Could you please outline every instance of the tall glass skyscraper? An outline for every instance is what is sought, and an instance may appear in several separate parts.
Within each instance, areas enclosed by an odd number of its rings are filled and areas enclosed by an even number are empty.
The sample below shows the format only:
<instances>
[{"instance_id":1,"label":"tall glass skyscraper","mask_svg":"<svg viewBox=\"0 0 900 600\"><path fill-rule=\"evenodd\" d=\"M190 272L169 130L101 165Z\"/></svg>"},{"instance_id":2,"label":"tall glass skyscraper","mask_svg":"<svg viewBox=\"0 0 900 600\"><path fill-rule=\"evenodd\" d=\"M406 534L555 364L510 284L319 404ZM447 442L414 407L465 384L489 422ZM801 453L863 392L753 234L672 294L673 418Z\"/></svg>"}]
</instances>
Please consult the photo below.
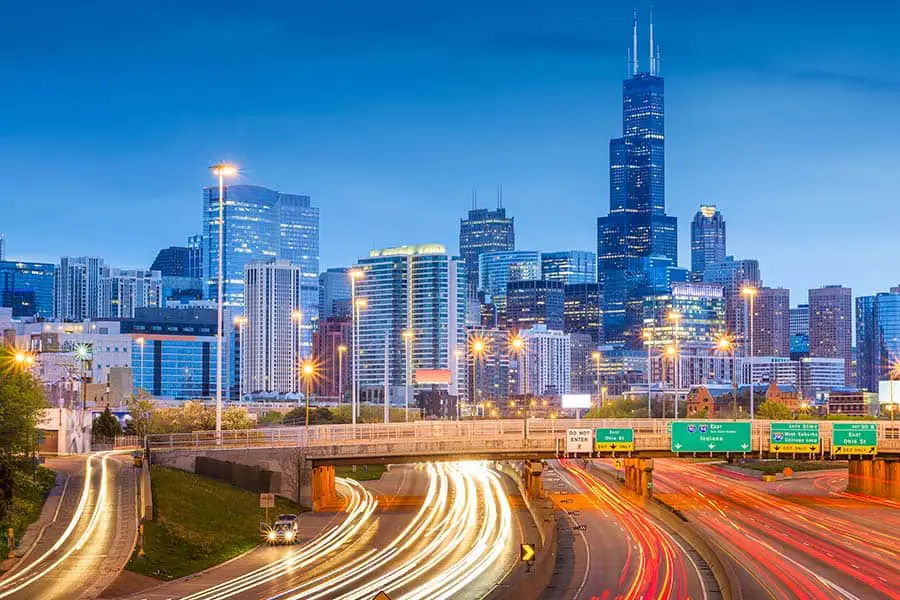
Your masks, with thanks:
<instances>
[{"instance_id":1,"label":"tall glass skyscraper","mask_svg":"<svg viewBox=\"0 0 900 600\"><path fill-rule=\"evenodd\" d=\"M543 279L549 281L558 281L566 285L570 284L597 283L597 258L593 252L576 250L542 253L541 258L541 270Z\"/></svg>"},{"instance_id":2,"label":"tall glass skyscraper","mask_svg":"<svg viewBox=\"0 0 900 600\"><path fill-rule=\"evenodd\" d=\"M479 258L479 283L478 290L485 295L485 301L493 304L498 322L503 325L505 319L507 288L510 281L537 280L541 278L541 268L540 253L533 251L523 251L503 251L482 253Z\"/></svg>"},{"instance_id":3,"label":"tall glass skyscraper","mask_svg":"<svg viewBox=\"0 0 900 600\"><path fill-rule=\"evenodd\" d=\"M670 260L673 267L677 265L677 219L665 213L664 79L659 74L652 39L652 23L649 70L644 72L639 69L637 21L635 16L633 35L634 43L630 77L623 82L623 136L610 140L610 210L608 216L598 218L598 276L604 287L604 330L607 342L640 347L641 311L626 311L626 303L638 301L648 292L645 270L647 256Z\"/></svg>"},{"instance_id":4,"label":"tall glass skyscraper","mask_svg":"<svg viewBox=\"0 0 900 600\"><path fill-rule=\"evenodd\" d=\"M468 213L468 217L460 221L459 247L461 256L465 263L467 275L467 298L471 300L477 297L479 282L479 258L484 252L507 251L515 250L514 218L506 216L506 211L501 205L495 210L473 208Z\"/></svg>"},{"instance_id":5,"label":"tall glass skyscraper","mask_svg":"<svg viewBox=\"0 0 900 600\"><path fill-rule=\"evenodd\" d=\"M12 308L12 317L39 317L50 320L54 315L54 280L56 269L56 265L45 263L0 261L0 306Z\"/></svg>"},{"instance_id":6,"label":"tall glass skyscraper","mask_svg":"<svg viewBox=\"0 0 900 600\"><path fill-rule=\"evenodd\" d=\"M872 392L878 391L878 381L890 379L890 372L896 361L900 359L900 287L894 287L888 292L869 296L857 297L856 302L857 370L859 387Z\"/></svg>"},{"instance_id":7,"label":"tall glass skyscraper","mask_svg":"<svg viewBox=\"0 0 900 600\"><path fill-rule=\"evenodd\" d=\"M259 186L247 185L231 185L225 187L224 269L224 305L240 315L244 304L244 269L247 264L283 258L301 267L301 307L303 314L302 349L307 355L311 350L312 325L318 318L319 235L319 209L311 206L309 196L285 194ZM202 260L207 299L215 299L217 295L218 265L218 214L219 208L218 187L212 186L204 189L204 256Z\"/></svg>"},{"instance_id":8,"label":"tall glass skyscraper","mask_svg":"<svg viewBox=\"0 0 900 600\"><path fill-rule=\"evenodd\" d=\"M726 255L726 226L724 218L715 205L701 205L691 224L691 280L696 281L702 281L706 266L723 261Z\"/></svg>"}]
</instances>

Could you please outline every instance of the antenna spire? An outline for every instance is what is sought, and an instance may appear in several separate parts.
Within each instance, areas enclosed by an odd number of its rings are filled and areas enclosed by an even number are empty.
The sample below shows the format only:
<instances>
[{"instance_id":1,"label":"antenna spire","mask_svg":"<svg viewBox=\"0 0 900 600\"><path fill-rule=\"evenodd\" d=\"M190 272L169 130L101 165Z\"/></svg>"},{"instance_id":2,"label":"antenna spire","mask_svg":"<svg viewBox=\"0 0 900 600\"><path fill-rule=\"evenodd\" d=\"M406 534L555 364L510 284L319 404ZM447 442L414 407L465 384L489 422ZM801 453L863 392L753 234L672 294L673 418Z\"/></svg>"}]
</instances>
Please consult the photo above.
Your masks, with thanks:
<instances>
[{"instance_id":1,"label":"antenna spire","mask_svg":"<svg viewBox=\"0 0 900 600\"><path fill-rule=\"evenodd\" d=\"M477 193L475 188L472 188L471 193L472 206L472 210L476 210L477 206Z\"/></svg>"},{"instance_id":2,"label":"antenna spire","mask_svg":"<svg viewBox=\"0 0 900 600\"><path fill-rule=\"evenodd\" d=\"M498 209L502 209L503 207L503 193L502 184L498 184L497 195L497 205Z\"/></svg>"},{"instance_id":3,"label":"antenna spire","mask_svg":"<svg viewBox=\"0 0 900 600\"><path fill-rule=\"evenodd\" d=\"M649 48L650 54L649 58L650 66L650 72L651 76L656 74L656 65L654 51L654 30L653 13L651 8L650 14L649 37Z\"/></svg>"},{"instance_id":4,"label":"antenna spire","mask_svg":"<svg viewBox=\"0 0 900 600\"><path fill-rule=\"evenodd\" d=\"M633 53L632 74L637 76L639 69L638 46L638 16L637 9L634 9L633 18Z\"/></svg>"}]
</instances>

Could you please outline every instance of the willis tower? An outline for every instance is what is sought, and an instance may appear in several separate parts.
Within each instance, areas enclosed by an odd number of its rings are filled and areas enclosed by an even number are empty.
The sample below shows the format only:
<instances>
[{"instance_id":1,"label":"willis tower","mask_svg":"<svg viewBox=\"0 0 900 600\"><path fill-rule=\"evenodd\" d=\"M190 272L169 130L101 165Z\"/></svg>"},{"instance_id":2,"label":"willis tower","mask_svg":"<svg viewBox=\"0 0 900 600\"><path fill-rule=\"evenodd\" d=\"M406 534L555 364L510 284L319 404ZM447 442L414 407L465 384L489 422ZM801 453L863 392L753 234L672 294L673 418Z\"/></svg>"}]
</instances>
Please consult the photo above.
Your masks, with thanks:
<instances>
[{"instance_id":1,"label":"willis tower","mask_svg":"<svg viewBox=\"0 0 900 600\"><path fill-rule=\"evenodd\" d=\"M598 274L604 288L604 326L606 343L637 348L641 346L642 309L643 297L650 294L668 291L668 277L658 275L677 265L677 218L665 214L664 80L659 74L659 52L654 46L652 21L650 25L649 69L641 72L638 56L638 23L635 11L633 30L633 47L629 52L629 77L623 81L623 136L610 140L610 208L608 216L597 218Z\"/></svg>"}]
</instances>

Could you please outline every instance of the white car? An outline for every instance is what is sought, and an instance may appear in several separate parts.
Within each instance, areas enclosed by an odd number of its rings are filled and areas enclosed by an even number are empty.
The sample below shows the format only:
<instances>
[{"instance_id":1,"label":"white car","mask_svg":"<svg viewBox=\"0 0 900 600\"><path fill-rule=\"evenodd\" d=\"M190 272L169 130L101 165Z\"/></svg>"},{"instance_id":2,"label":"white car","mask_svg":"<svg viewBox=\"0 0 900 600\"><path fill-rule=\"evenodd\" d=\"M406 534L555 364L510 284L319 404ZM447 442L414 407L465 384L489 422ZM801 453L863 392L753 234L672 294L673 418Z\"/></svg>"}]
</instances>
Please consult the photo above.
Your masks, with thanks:
<instances>
[{"instance_id":1,"label":"white car","mask_svg":"<svg viewBox=\"0 0 900 600\"><path fill-rule=\"evenodd\" d=\"M297 515L290 514L278 515L274 524L268 531L266 537L267 543L271 545L286 544L293 544L297 542L298 532L298 528Z\"/></svg>"}]
</instances>

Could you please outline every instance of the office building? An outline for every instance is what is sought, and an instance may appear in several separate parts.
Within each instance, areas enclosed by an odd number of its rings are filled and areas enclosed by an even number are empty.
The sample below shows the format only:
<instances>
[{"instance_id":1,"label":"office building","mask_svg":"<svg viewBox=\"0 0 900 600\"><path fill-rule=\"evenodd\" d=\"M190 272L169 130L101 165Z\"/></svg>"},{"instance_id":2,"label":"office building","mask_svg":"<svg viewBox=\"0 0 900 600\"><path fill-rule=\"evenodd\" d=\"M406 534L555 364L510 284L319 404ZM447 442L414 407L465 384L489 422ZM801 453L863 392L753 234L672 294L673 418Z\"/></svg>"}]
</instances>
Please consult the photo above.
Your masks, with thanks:
<instances>
[{"instance_id":1,"label":"office building","mask_svg":"<svg viewBox=\"0 0 900 600\"><path fill-rule=\"evenodd\" d=\"M509 281L507 288L506 328L511 331L517 331L523 329L529 329L538 324L545 325L548 329L562 331L564 327L564 284L559 281L535 280Z\"/></svg>"},{"instance_id":2,"label":"office building","mask_svg":"<svg viewBox=\"0 0 900 600\"><path fill-rule=\"evenodd\" d=\"M798 359L803 356L808 356L809 352L809 304L802 304L790 309L790 351L793 359Z\"/></svg>"},{"instance_id":3,"label":"office building","mask_svg":"<svg viewBox=\"0 0 900 600\"><path fill-rule=\"evenodd\" d=\"M564 284L588 284L597 282L597 263L596 254L586 251L574 250L570 251L541 253L541 278L550 281L558 281Z\"/></svg>"},{"instance_id":4,"label":"office building","mask_svg":"<svg viewBox=\"0 0 900 600\"><path fill-rule=\"evenodd\" d=\"M102 258L90 257L62 257L56 271L54 294L55 317L61 321L80 321L96 319L100 313L100 285L101 271L104 264Z\"/></svg>"},{"instance_id":5,"label":"office building","mask_svg":"<svg viewBox=\"0 0 900 600\"><path fill-rule=\"evenodd\" d=\"M597 343L589 334L581 333L568 333L570 340L570 393L596 395L600 393L596 385L599 373L597 363L592 357L597 348Z\"/></svg>"},{"instance_id":6,"label":"office building","mask_svg":"<svg viewBox=\"0 0 900 600\"><path fill-rule=\"evenodd\" d=\"M163 299L162 279L159 271L147 271L140 269L121 269L109 267L104 265L101 269L99 291L100 295L99 312L99 318L108 318L117 319L134 317L136 308L161 307Z\"/></svg>"},{"instance_id":7,"label":"office building","mask_svg":"<svg viewBox=\"0 0 900 600\"><path fill-rule=\"evenodd\" d=\"M172 246L160 250L150 268L151 271L159 271L162 277L177 277L200 278L200 249L192 246Z\"/></svg>"},{"instance_id":8,"label":"office building","mask_svg":"<svg viewBox=\"0 0 900 600\"><path fill-rule=\"evenodd\" d=\"M301 351L300 340L300 323L297 317L301 306L301 289L303 272L301 267L286 260L273 259L264 263L252 263L245 266L244 277L244 316L247 322L243 325L242 334L244 344L242 361L243 367L242 382L244 394L263 398L299 393L299 368L302 358L308 356Z\"/></svg>"},{"instance_id":9,"label":"office building","mask_svg":"<svg viewBox=\"0 0 900 600\"><path fill-rule=\"evenodd\" d=\"M470 391L468 402L477 407L481 405L480 411L489 414L509 397L510 383L514 380L512 371L514 359L510 345L510 335L508 331L498 328L472 327L467 329L467 387ZM473 351L477 342L484 350L480 352Z\"/></svg>"},{"instance_id":10,"label":"office building","mask_svg":"<svg viewBox=\"0 0 900 600\"><path fill-rule=\"evenodd\" d=\"M602 291L599 283L580 283L564 285L564 319L563 330L567 333L589 335L595 346L602 340Z\"/></svg>"},{"instance_id":11,"label":"office building","mask_svg":"<svg viewBox=\"0 0 900 600\"><path fill-rule=\"evenodd\" d=\"M754 342L754 354L767 356L790 357L790 291L785 288L778 288L760 287L754 302L753 328Z\"/></svg>"},{"instance_id":12,"label":"office building","mask_svg":"<svg viewBox=\"0 0 900 600\"><path fill-rule=\"evenodd\" d=\"M308 196L281 193L267 188L249 185L230 185L225 187L224 269L224 305L236 313L240 313L244 305L244 269L247 264L278 259L287 260L301 268L301 295L300 308L302 312L301 341L303 350L308 354L311 350L311 333L318 316L319 238L319 209L312 206ZM202 260L207 299L217 299L218 255L218 186L204 188L204 248Z\"/></svg>"},{"instance_id":13,"label":"office building","mask_svg":"<svg viewBox=\"0 0 900 600\"><path fill-rule=\"evenodd\" d=\"M406 397L407 342L403 332L410 332L410 372L415 394L424 391L445 394L449 397L465 397L465 269L461 259L449 255L444 247L439 243L374 250L356 265L364 274L357 282L357 296L365 306L359 309L359 364L357 370L362 399L382 401L385 385L392 403L402 404Z\"/></svg>"},{"instance_id":14,"label":"office building","mask_svg":"<svg viewBox=\"0 0 900 600\"><path fill-rule=\"evenodd\" d=\"M878 382L891 379L893 374L894 379L899 378L896 372L900 359L900 285L888 291L870 296L857 297L856 302L857 378L858 386L871 392L878 392Z\"/></svg>"},{"instance_id":15,"label":"office building","mask_svg":"<svg viewBox=\"0 0 900 600\"><path fill-rule=\"evenodd\" d=\"M852 289L836 285L830 285L822 288L809 290L809 305L810 357L843 359L845 368L845 381L849 381L851 377L852 317Z\"/></svg>"},{"instance_id":16,"label":"office building","mask_svg":"<svg viewBox=\"0 0 900 600\"><path fill-rule=\"evenodd\" d=\"M476 298L480 283L479 259L481 255L487 252L510 251L515 250L514 218L506 216L506 211L501 205L495 210L473 208L468 213L468 217L460 220L459 248L461 257L464 261L467 275L467 299L471 301Z\"/></svg>"},{"instance_id":17,"label":"office building","mask_svg":"<svg viewBox=\"0 0 900 600\"><path fill-rule=\"evenodd\" d=\"M320 321L336 316L349 315L349 311L351 296L351 289L349 273L347 268L330 268L319 275L319 292L318 309Z\"/></svg>"},{"instance_id":18,"label":"office building","mask_svg":"<svg viewBox=\"0 0 900 600\"><path fill-rule=\"evenodd\" d=\"M313 335L314 359L318 364L320 375L315 385L316 396L326 400L340 402L348 401L352 396L352 383L351 370L352 366L351 337L351 320L349 316L332 316L324 319L320 319Z\"/></svg>"},{"instance_id":19,"label":"office building","mask_svg":"<svg viewBox=\"0 0 900 600\"><path fill-rule=\"evenodd\" d=\"M648 70L641 71L637 53L638 25L635 17L633 32L634 47L629 78L623 82L623 136L610 140L609 153L610 210L608 216L597 218L598 279L604 286L604 330L607 342L636 348L641 346L639 299L646 295L647 284L644 258L655 256L669 259L672 266L677 266L677 218L666 214L665 197L665 140L664 79L659 75L657 58L652 44ZM630 301L633 307L630 311L625 308Z\"/></svg>"},{"instance_id":20,"label":"office building","mask_svg":"<svg viewBox=\"0 0 900 600\"><path fill-rule=\"evenodd\" d=\"M541 270L540 253L533 251L498 251L482 253L479 257L479 293L483 295L482 302L492 304L496 313L497 324L505 325L506 311L506 297L508 283L512 281L537 280L541 279Z\"/></svg>"},{"instance_id":21,"label":"office building","mask_svg":"<svg viewBox=\"0 0 900 600\"><path fill-rule=\"evenodd\" d=\"M89 358L91 383L106 384L110 373L118 369L131 369L131 336L121 333L119 323L114 321L94 321L77 323L40 322L20 324L17 330L16 346L36 354L39 366L32 371L48 386L67 380L72 381L80 376L81 362L75 355L76 349L84 347Z\"/></svg>"},{"instance_id":22,"label":"office building","mask_svg":"<svg viewBox=\"0 0 900 600\"><path fill-rule=\"evenodd\" d=\"M726 254L726 226L724 218L715 205L701 205L691 224L691 280L696 281L703 281L706 266L724 261Z\"/></svg>"},{"instance_id":23,"label":"office building","mask_svg":"<svg viewBox=\"0 0 900 600\"><path fill-rule=\"evenodd\" d=\"M522 375L517 381L518 393L533 396L558 396L562 394L570 393L571 377L571 342L569 334L548 329L545 325L535 325L534 327L518 332L524 342L524 367Z\"/></svg>"},{"instance_id":24,"label":"office building","mask_svg":"<svg viewBox=\"0 0 900 600\"><path fill-rule=\"evenodd\" d=\"M693 282L675 283L670 293L645 297L644 302L642 334L648 336L648 343L652 346L661 347L674 346L676 338L681 347L713 348L717 342L725 332L725 303L722 286L717 284Z\"/></svg>"},{"instance_id":25,"label":"office building","mask_svg":"<svg viewBox=\"0 0 900 600\"><path fill-rule=\"evenodd\" d=\"M800 360L800 382L804 397L810 399L815 398L821 392L845 387L847 367L844 358L826 358L809 356Z\"/></svg>"},{"instance_id":26,"label":"office building","mask_svg":"<svg viewBox=\"0 0 900 600\"><path fill-rule=\"evenodd\" d=\"M760 288L762 283L758 261L754 259L745 259L737 260L732 256L727 256L724 261L705 265L703 281L722 285L726 308L726 324L727 332L737 340L744 344L749 344L749 300L741 293L744 287Z\"/></svg>"},{"instance_id":27,"label":"office building","mask_svg":"<svg viewBox=\"0 0 900 600\"><path fill-rule=\"evenodd\" d=\"M54 281L56 269L56 265L45 263L0 261L0 306L12 309L11 316L15 318L29 318L52 319L54 315Z\"/></svg>"}]
</instances>

